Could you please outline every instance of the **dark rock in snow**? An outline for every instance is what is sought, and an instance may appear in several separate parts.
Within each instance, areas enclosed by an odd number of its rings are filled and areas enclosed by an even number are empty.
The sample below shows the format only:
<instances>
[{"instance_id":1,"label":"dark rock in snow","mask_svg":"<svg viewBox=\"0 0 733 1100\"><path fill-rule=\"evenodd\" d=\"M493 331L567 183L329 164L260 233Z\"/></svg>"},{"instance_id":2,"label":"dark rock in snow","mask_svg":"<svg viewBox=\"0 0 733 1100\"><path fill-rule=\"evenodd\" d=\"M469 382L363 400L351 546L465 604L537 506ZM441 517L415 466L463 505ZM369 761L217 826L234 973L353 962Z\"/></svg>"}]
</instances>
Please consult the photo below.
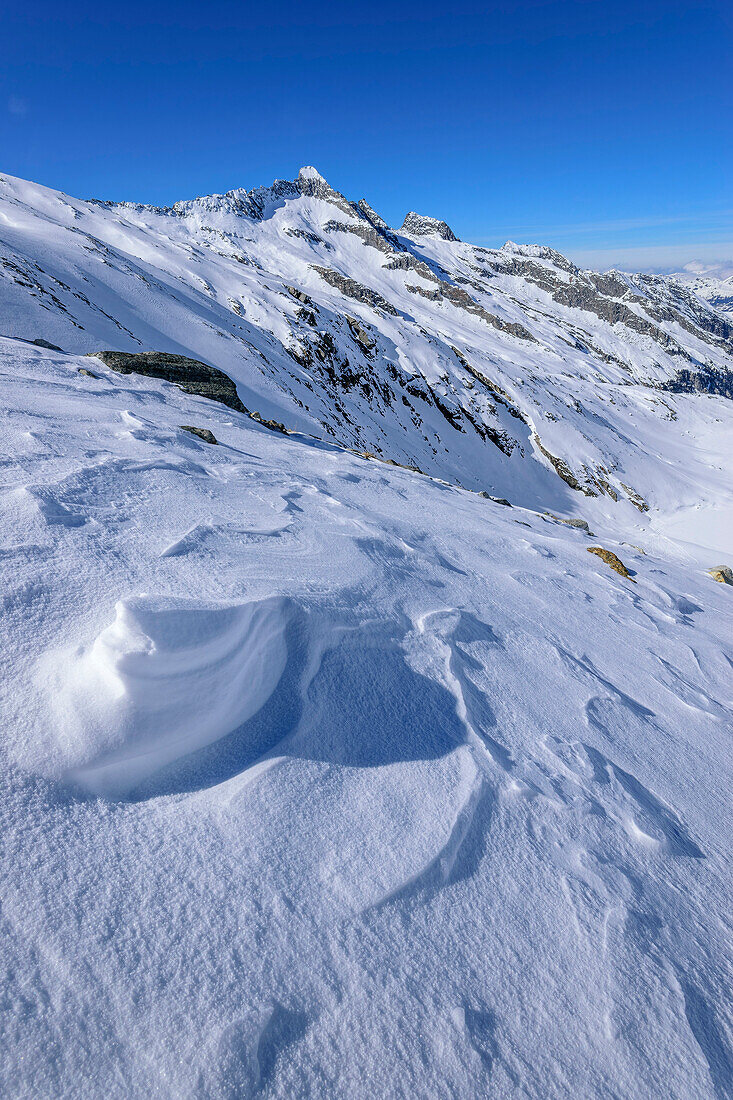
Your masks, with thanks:
<instances>
[{"instance_id":1,"label":"dark rock in snow","mask_svg":"<svg viewBox=\"0 0 733 1100\"><path fill-rule=\"evenodd\" d=\"M210 430L190 425L180 425L181 429L194 435L195 435L208 444L217 445L218 441L214 435Z\"/></svg>"},{"instance_id":2,"label":"dark rock in snow","mask_svg":"<svg viewBox=\"0 0 733 1100\"><path fill-rule=\"evenodd\" d=\"M30 343L45 349L63 353L63 349L41 338L36 338Z\"/></svg>"},{"instance_id":3,"label":"dark rock in snow","mask_svg":"<svg viewBox=\"0 0 733 1100\"><path fill-rule=\"evenodd\" d=\"M277 431L283 434L288 434L288 430L284 424L273 419L268 419L264 418L256 411L250 413L250 417L271 430Z\"/></svg>"},{"instance_id":4,"label":"dark rock in snow","mask_svg":"<svg viewBox=\"0 0 733 1100\"><path fill-rule=\"evenodd\" d=\"M234 382L222 371L198 360L175 354L159 352L130 353L107 350L92 354L107 366L123 375L133 373L165 380L176 385L185 392L217 401L235 410L246 414L248 410L240 400Z\"/></svg>"},{"instance_id":5,"label":"dark rock in snow","mask_svg":"<svg viewBox=\"0 0 733 1100\"><path fill-rule=\"evenodd\" d=\"M406 216L401 228L403 232L416 236L436 236L449 241L459 241L445 221L418 214L411 210Z\"/></svg>"},{"instance_id":6,"label":"dark rock in snow","mask_svg":"<svg viewBox=\"0 0 733 1100\"><path fill-rule=\"evenodd\" d=\"M661 384L659 388L668 392L679 393L706 394L721 396L733 400L733 371L718 368L709 365L705 365L696 370L681 369L670 379Z\"/></svg>"}]
</instances>

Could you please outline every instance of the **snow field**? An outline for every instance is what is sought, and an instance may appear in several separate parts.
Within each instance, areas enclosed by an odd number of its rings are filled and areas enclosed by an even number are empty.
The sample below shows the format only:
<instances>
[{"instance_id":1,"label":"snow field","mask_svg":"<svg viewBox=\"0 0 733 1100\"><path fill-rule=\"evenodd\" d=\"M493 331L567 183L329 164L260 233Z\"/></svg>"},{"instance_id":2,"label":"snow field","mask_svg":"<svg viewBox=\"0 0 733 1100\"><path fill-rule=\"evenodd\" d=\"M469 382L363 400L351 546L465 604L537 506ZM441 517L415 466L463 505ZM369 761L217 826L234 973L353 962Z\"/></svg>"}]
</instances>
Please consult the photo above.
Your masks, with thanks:
<instances>
[{"instance_id":1,"label":"snow field","mask_svg":"<svg viewBox=\"0 0 733 1100\"><path fill-rule=\"evenodd\" d=\"M726 989L730 973L730 591L705 575L710 549L657 530L656 520L634 515L634 526L589 514L595 539L524 507L504 508L468 492L310 440L281 437L230 411L161 383L100 369L96 382L76 373L90 361L3 340L2 578L2 924L5 1007L0 1080L5 1096L454 1096L726 1097L731 1049ZM634 586L586 552L594 541L615 551L634 573ZM214 448L178 429L183 422L210 428L221 442Z\"/></svg>"}]
</instances>

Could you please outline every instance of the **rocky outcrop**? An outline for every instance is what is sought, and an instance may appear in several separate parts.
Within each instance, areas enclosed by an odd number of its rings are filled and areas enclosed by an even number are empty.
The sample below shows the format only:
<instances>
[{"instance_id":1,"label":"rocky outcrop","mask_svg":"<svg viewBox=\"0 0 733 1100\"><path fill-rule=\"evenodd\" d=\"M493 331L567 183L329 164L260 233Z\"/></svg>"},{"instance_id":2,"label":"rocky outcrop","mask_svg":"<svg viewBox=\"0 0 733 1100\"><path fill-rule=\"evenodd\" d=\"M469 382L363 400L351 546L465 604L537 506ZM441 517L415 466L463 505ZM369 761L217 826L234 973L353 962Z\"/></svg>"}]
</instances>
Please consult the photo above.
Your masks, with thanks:
<instances>
[{"instance_id":1,"label":"rocky outcrop","mask_svg":"<svg viewBox=\"0 0 733 1100\"><path fill-rule=\"evenodd\" d=\"M720 583L731 585L733 585L733 570L727 566L719 566L709 570L709 575L715 580Z\"/></svg>"},{"instance_id":2,"label":"rocky outcrop","mask_svg":"<svg viewBox=\"0 0 733 1100\"><path fill-rule=\"evenodd\" d=\"M587 548L588 552L598 556L612 569L624 578L632 580L632 583L636 583L628 570L622 561L618 558L616 554L599 546Z\"/></svg>"},{"instance_id":3,"label":"rocky outcrop","mask_svg":"<svg viewBox=\"0 0 733 1100\"><path fill-rule=\"evenodd\" d=\"M379 293L348 277L332 269L315 265L311 266L324 280L347 296L396 317L398 311L385 299Z\"/></svg>"},{"instance_id":4,"label":"rocky outcrop","mask_svg":"<svg viewBox=\"0 0 733 1100\"><path fill-rule=\"evenodd\" d=\"M121 374L137 374L160 379L173 383L185 392L219 402L238 412L247 413L247 409L239 398L234 382L222 371L198 360L175 354L160 352L128 353L109 350L103 350L92 355L110 368Z\"/></svg>"},{"instance_id":5,"label":"rocky outcrop","mask_svg":"<svg viewBox=\"0 0 733 1100\"><path fill-rule=\"evenodd\" d=\"M210 430L190 425L180 425L180 429L196 436L206 443L213 445L217 445L218 441L214 435Z\"/></svg>"},{"instance_id":6,"label":"rocky outcrop","mask_svg":"<svg viewBox=\"0 0 733 1100\"><path fill-rule=\"evenodd\" d=\"M549 261L555 267L570 273L575 273L579 270L570 260L558 251L548 246L536 245L520 245L508 240L499 251L503 254L513 255Z\"/></svg>"},{"instance_id":7,"label":"rocky outcrop","mask_svg":"<svg viewBox=\"0 0 733 1100\"><path fill-rule=\"evenodd\" d=\"M288 293L302 303L309 306L313 306L313 302L310 296L303 291L291 285L286 285L285 289L289 292Z\"/></svg>"},{"instance_id":8,"label":"rocky outcrop","mask_svg":"<svg viewBox=\"0 0 733 1100\"><path fill-rule=\"evenodd\" d=\"M382 217L367 203L365 199L361 199L357 204L357 208L362 215L376 228L387 230L389 227Z\"/></svg>"},{"instance_id":9,"label":"rocky outcrop","mask_svg":"<svg viewBox=\"0 0 733 1100\"><path fill-rule=\"evenodd\" d=\"M494 314L490 313L470 296L464 289L441 280L435 288L427 289L414 285L406 284L405 289L411 293L419 295L432 301L446 300L469 313L479 317L498 330L528 341L536 343L535 337L520 323L506 321Z\"/></svg>"},{"instance_id":10,"label":"rocky outcrop","mask_svg":"<svg viewBox=\"0 0 733 1100\"><path fill-rule=\"evenodd\" d=\"M369 245L386 254L390 254L398 243L394 237L390 240L388 235L365 222L347 223L335 220L329 220L323 227L324 231L329 233L338 232L346 232L360 237L365 245Z\"/></svg>"},{"instance_id":11,"label":"rocky outcrop","mask_svg":"<svg viewBox=\"0 0 733 1100\"><path fill-rule=\"evenodd\" d=\"M533 438L535 443L542 454L547 458L563 481L575 490L580 492L589 497L595 497L599 495L585 484L581 483L564 460L554 455L545 448L536 433Z\"/></svg>"},{"instance_id":12,"label":"rocky outcrop","mask_svg":"<svg viewBox=\"0 0 733 1100\"><path fill-rule=\"evenodd\" d=\"M435 283L439 283L442 281L432 268L409 252L399 252L391 256L389 261L382 265L385 270L412 270L426 280Z\"/></svg>"},{"instance_id":13,"label":"rocky outcrop","mask_svg":"<svg viewBox=\"0 0 733 1100\"><path fill-rule=\"evenodd\" d=\"M621 482L620 484L626 493L631 503L642 513L649 511L649 505L637 491L631 487Z\"/></svg>"},{"instance_id":14,"label":"rocky outcrop","mask_svg":"<svg viewBox=\"0 0 733 1100\"><path fill-rule=\"evenodd\" d=\"M590 536L593 535L586 520L579 518L567 518L558 516L551 512L547 512L546 515L550 516L553 520L560 523L583 531Z\"/></svg>"},{"instance_id":15,"label":"rocky outcrop","mask_svg":"<svg viewBox=\"0 0 733 1100\"><path fill-rule=\"evenodd\" d=\"M659 385L659 389L675 393L710 394L733 399L733 372L706 365L696 370L684 369L679 370L672 378Z\"/></svg>"},{"instance_id":16,"label":"rocky outcrop","mask_svg":"<svg viewBox=\"0 0 733 1100\"><path fill-rule=\"evenodd\" d=\"M446 222L411 211L406 216L401 227L401 231L414 236L436 236L448 241L459 241Z\"/></svg>"},{"instance_id":17,"label":"rocky outcrop","mask_svg":"<svg viewBox=\"0 0 733 1100\"><path fill-rule=\"evenodd\" d=\"M373 350L376 344L376 339L370 335L364 327L354 317L347 315L346 319L350 329L354 338L361 348L366 354L370 354Z\"/></svg>"},{"instance_id":18,"label":"rocky outcrop","mask_svg":"<svg viewBox=\"0 0 733 1100\"><path fill-rule=\"evenodd\" d=\"M63 353L63 349L56 345L41 338L36 338L30 342L38 347L57 352Z\"/></svg>"},{"instance_id":19,"label":"rocky outcrop","mask_svg":"<svg viewBox=\"0 0 733 1100\"><path fill-rule=\"evenodd\" d=\"M271 430L284 434L289 434L288 430L283 423L272 419L263 418L258 411L254 411L249 414L251 419L252 419Z\"/></svg>"}]
</instances>

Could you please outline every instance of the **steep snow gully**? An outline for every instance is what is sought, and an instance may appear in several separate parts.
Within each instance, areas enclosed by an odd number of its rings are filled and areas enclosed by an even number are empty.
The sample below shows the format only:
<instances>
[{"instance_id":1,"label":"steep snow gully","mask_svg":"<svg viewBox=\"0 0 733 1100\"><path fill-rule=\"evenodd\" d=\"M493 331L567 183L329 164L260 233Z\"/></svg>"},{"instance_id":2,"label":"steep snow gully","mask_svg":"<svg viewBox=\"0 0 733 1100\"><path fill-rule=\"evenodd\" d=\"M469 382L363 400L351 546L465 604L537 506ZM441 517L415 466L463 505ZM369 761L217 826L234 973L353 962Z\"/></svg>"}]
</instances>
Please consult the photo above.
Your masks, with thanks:
<instances>
[{"instance_id":1,"label":"steep snow gully","mask_svg":"<svg viewBox=\"0 0 733 1100\"><path fill-rule=\"evenodd\" d=\"M1 591L0 963L3 967L0 1090L7 1097L595 1097L728 1100L731 1095L731 587L707 572L731 561L731 401L722 395L663 389L676 368L658 337L597 316L591 345L583 309L552 298L593 282L549 250L514 247L488 256L454 239L446 224L416 215L398 233L307 171L296 182L178 205L170 211L85 203L6 178L0 252L17 275L0 301ZM235 380L243 411L148 375L122 372L85 352L141 348L197 357ZM653 321L689 358L730 369L713 310L690 296L674 319ZM290 261L317 248L333 268L394 306L394 316ZM467 258L495 269L489 297L472 285L468 303L449 288ZM672 288L644 298L632 279L623 305L645 324ZM221 296L236 264L241 303L225 333ZM311 357L288 344L280 319L317 334ZM399 397L425 396L419 426ZM535 341L484 320L470 301ZM503 451L489 433L512 432L517 446ZM622 574L589 549L600 547L623 562ZM607 302L620 287L599 282L593 291ZM273 432L247 410L290 428ZM417 279L436 299L406 290ZM338 218L360 232L325 227Z\"/></svg>"}]
</instances>

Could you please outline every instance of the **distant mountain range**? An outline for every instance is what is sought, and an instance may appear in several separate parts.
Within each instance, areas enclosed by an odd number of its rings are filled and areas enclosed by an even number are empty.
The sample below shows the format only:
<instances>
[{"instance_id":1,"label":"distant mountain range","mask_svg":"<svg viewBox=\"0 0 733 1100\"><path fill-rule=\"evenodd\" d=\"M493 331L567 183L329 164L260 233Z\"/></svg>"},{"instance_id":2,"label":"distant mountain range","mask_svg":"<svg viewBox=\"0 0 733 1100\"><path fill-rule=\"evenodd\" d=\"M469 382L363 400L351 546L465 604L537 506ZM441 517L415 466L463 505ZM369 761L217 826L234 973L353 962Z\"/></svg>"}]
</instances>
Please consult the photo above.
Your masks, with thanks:
<instances>
[{"instance_id":1,"label":"distant mountain range","mask_svg":"<svg viewBox=\"0 0 733 1100\"><path fill-rule=\"evenodd\" d=\"M692 262L684 266L682 271L675 273L669 277L681 283L706 300L715 308L727 314L733 314L733 261L712 263Z\"/></svg>"}]
</instances>

